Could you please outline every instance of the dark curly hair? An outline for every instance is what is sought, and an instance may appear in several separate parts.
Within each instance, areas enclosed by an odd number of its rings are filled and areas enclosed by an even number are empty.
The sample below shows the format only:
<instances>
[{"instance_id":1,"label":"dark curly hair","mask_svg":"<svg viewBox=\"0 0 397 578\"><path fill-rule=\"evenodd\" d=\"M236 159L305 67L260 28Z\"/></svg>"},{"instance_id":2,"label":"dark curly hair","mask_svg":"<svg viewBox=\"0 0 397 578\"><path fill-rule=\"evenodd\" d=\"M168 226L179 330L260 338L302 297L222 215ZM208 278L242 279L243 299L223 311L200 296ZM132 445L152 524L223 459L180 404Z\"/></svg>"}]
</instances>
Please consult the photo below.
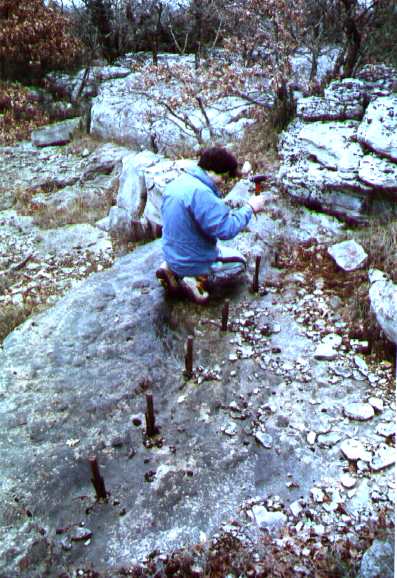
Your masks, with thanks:
<instances>
[{"instance_id":1,"label":"dark curly hair","mask_svg":"<svg viewBox=\"0 0 397 578\"><path fill-rule=\"evenodd\" d=\"M228 173L232 177L239 176L238 162L232 153L221 147L211 147L200 152L200 157L198 162L198 166L205 170L212 171L218 174Z\"/></svg>"}]
</instances>

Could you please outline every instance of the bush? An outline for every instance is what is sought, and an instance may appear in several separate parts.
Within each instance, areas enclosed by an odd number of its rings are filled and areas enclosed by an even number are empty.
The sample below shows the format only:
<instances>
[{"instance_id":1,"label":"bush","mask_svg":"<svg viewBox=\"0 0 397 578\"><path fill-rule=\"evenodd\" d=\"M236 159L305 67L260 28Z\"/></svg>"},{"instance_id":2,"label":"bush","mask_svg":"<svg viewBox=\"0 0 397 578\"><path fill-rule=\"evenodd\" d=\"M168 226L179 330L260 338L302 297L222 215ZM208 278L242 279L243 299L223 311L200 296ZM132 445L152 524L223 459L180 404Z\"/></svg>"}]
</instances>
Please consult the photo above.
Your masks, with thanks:
<instances>
[{"instance_id":1,"label":"bush","mask_svg":"<svg viewBox=\"0 0 397 578\"><path fill-rule=\"evenodd\" d=\"M43 0L0 0L0 79L32 81L39 79L51 68L63 68L72 64L78 59L80 52L80 43L67 32L70 27L70 21L57 10L45 6Z\"/></svg>"},{"instance_id":2,"label":"bush","mask_svg":"<svg viewBox=\"0 0 397 578\"><path fill-rule=\"evenodd\" d=\"M21 139L30 138L30 134L33 129L49 122L49 117L43 110L39 103L33 102L28 88L24 87L18 83L0 82L0 145L7 145L12 144L16 141Z\"/></svg>"}]
</instances>

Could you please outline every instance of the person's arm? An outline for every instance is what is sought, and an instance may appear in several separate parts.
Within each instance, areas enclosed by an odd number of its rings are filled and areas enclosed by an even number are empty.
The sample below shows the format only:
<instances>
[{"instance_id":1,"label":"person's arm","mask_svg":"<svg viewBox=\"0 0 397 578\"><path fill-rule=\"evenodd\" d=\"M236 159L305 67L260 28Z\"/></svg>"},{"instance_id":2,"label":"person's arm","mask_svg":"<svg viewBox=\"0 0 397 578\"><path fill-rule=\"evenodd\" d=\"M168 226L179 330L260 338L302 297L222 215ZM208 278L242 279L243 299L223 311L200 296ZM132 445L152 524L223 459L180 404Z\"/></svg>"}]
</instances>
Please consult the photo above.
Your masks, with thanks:
<instances>
[{"instance_id":1,"label":"person's arm","mask_svg":"<svg viewBox=\"0 0 397 578\"><path fill-rule=\"evenodd\" d=\"M254 208L248 204L236 210L231 210L223 201L208 190L200 189L193 195L191 209L194 218L206 234L212 238L225 240L234 238L249 222L254 212Z\"/></svg>"},{"instance_id":2,"label":"person's arm","mask_svg":"<svg viewBox=\"0 0 397 578\"><path fill-rule=\"evenodd\" d=\"M257 213L263 211L265 206L265 200L263 196L261 195L252 195L248 201L248 203L251 207L254 213Z\"/></svg>"}]
</instances>

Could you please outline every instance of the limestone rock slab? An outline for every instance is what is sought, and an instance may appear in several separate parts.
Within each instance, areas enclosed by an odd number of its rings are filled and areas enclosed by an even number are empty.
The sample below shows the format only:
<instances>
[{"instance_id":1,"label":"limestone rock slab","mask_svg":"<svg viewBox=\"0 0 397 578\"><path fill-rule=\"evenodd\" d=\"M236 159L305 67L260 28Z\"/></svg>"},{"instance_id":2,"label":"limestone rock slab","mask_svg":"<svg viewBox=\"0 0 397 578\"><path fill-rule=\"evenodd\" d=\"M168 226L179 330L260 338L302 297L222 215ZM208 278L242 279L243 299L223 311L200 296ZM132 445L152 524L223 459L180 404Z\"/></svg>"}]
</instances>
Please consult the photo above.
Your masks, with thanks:
<instances>
[{"instance_id":1,"label":"limestone rock slab","mask_svg":"<svg viewBox=\"0 0 397 578\"><path fill-rule=\"evenodd\" d=\"M397 164L390 160L373 155L365 155L360 162L358 176L366 184L391 193L397 193Z\"/></svg>"},{"instance_id":2,"label":"limestone rock slab","mask_svg":"<svg viewBox=\"0 0 397 578\"><path fill-rule=\"evenodd\" d=\"M358 120L362 118L364 113L363 105L359 102L341 102L334 98L327 98L316 96L300 98L297 103L297 116L305 121L320 121L353 119Z\"/></svg>"},{"instance_id":3,"label":"limestone rock slab","mask_svg":"<svg viewBox=\"0 0 397 578\"><path fill-rule=\"evenodd\" d=\"M396 137L397 129L397 95L391 95L377 98L369 104L363 119L357 132L357 137L358 141L380 155L389 158L397 163L397 141Z\"/></svg>"},{"instance_id":4,"label":"limestone rock slab","mask_svg":"<svg viewBox=\"0 0 397 578\"><path fill-rule=\"evenodd\" d=\"M384 541L385 540L376 539L362 557L360 568L357 578L373 578L376 576L382 576L382 578L394 578L394 540Z\"/></svg>"},{"instance_id":5,"label":"limestone rock slab","mask_svg":"<svg viewBox=\"0 0 397 578\"><path fill-rule=\"evenodd\" d=\"M339 171L343 173L350 173L358 170L359 163L363 155L363 152L359 144L355 143L352 139L356 132L356 125L352 123L313 122L305 125L298 134L298 139L304 143L305 151L307 155L314 158L323 166L334 171Z\"/></svg>"},{"instance_id":6,"label":"limestone rock slab","mask_svg":"<svg viewBox=\"0 0 397 578\"><path fill-rule=\"evenodd\" d=\"M72 138L74 133L79 127L81 119L79 117L60 122L37 129L32 132L31 139L34 146L43 147L54 145L60 145L68 143Z\"/></svg>"}]
</instances>

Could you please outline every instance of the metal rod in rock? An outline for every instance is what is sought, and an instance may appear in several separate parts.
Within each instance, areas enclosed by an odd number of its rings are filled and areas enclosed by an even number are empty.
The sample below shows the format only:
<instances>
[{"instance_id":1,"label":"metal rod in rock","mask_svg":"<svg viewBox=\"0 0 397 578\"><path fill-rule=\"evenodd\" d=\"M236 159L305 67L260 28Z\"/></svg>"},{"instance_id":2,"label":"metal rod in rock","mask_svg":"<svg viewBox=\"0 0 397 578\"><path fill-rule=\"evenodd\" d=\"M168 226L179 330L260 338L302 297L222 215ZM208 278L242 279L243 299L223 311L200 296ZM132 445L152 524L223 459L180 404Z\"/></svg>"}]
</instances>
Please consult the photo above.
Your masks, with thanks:
<instances>
[{"instance_id":1,"label":"metal rod in rock","mask_svg":"<svg viewBox=\"0 0 397 578\"><path fill-rule=\"evenodd\" d=\"M92 476L91 481L94 486L96 492L96 496L97 500L101 499L106 500L107 498L107 494L103 478L100 474L96 456L90 456L89 461L91 469Z\"/></svg>"},{"instance_id":2,"label":"metal rod in rock","mask_svg":"<svg viewBox=\"0 0 397 578\"><path fill-rule=\"evenodd\" d=\"M186 342L185 361L185 374L188 378L192 377L193 373L193 339L194 339L192 335L189 335Z\"/></svg>"},{"instance_id":3,"label":"metal rod in rock","mask_svg":"<svg viewBox=\"0 0 397 578\"><path fill-rule=\"evenodd\" d=\"M226 299L223 306L222 311L222 315L221 330L223 331L227 331L229 315L229 310L230 300Z\"/></svg>"},{"instance_id":4,"label":"metal rod in rock","mask_svg":"<svg viewBox=\"0 0 397 578\"><path fill-rule=\"evenodd\" d=\"M259 291L259 275L261 260L261 256L256 256L255 261L255 270L253 278L252 289L253 292L256 293Z\"/></svg>"},{"instance_id":5,"label":"metal rod in rock","mask_svg":"<svg viewBox=\"0 0 397 578\"><path fill-rule=\"evenodd\" d=\"M151 392L146 393L146 400L147 408L145 413L146 427L146 435L149 437L153 437L158 433L158 429L155 424L155 418L153 400L153 396Z\"/></svg>"}]
</instances>

